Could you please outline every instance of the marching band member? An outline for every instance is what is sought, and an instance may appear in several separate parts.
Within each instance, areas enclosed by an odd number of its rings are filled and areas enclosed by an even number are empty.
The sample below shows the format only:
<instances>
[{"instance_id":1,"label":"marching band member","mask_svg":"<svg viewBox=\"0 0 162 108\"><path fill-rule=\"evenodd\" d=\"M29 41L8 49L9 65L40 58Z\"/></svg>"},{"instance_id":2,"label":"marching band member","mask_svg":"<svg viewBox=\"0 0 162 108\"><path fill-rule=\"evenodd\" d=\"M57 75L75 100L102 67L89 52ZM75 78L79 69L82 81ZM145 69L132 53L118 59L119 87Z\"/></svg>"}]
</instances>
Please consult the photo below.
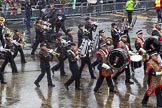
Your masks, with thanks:
<instances>
[{"instance_id":1,"label":"marching band member","mask_svg":"<svg viewBox=\"0 0 162 108\"><path fill-rule=\"evenodd\" d=\"M159 23L157 23L153 29L152 32L152 36L156 37L162 44L162 35L161 24ZM162 54L160 54L161 59L162 58Z\"/></svg>"},{"instance_id":2,"label":"marching band member","mask_svg":"<svg viewBox=\"0 0 162 108\"><path fill-rule=\"evenodd\" d=\"M157 38L162 38L161 25L162 24L158 23L156 24L155 25L155 26L152 31L152 36L157 36L159 37ZM161 39L161 40L162 40L162 39Z\"/></svg>"},{"instance_id":3,"label":"marching band member","mask_svg":"<svg viewBox=\"0 0 162 108\"><path fill-rule=\"evenodd\" d=\"M105 42L105 38L107 37L104 36L104 32L106 31L100 30L99 31L99 43L97 44L103 43L101 42ZM97 60L93 62L92 65L93 68L98 64Z\"/></svg>"},{"instance_id":4,"label":"marching band member","mask_svg":"<svg viewBox=\"0 0 162 108\"><path fill-rule=\"evenodd\" d=\"M70 71L71 69L72 74L71 78L64 84L66 89L69 90L68 86L73 83L74 80L75 82L75 90L81 90L80 85L80 79L79 72L78 68L79 70L77 63L78 56L77 53L77 48L75 43L71 42L69 45L70 49L68 50L67 51L67 55L69 63Z\"/></svg>"},{"instance_id":5,"label":"marching band member","mask_svg":"<svg viewBox=\"0 0 162 108\"><path fill-rule=\"evenodd\" d=\"M32 47L31 55L35 55L35 52L40 42L41 43L46 41L46 40L44 36L43 35L44 30L43 30L41 25L39 25L39 21L37 20L35 23L35 30L36 34L35 41Z\"/></svg>"},{"instance_id":6,"label":"marching band member","mask_svg":"<svg viewBox=\"0 0 162 108\"><path fill-rule=\"evenodd\" d=\"M5 39L4 50L3 50L5 54L5 60L1 66L0 72L4 72L5 67L8 63L8 61L11 65L12 71L12 73L18 73L17 67L13 58L12 52L14 48L14 46L12 42L11 43L10 35L9 34L5 34Z\"/></svg>"},{"instance_id":7,"label":"marching band member","mask_svg":"<svg viewBox=\"0 0 162 108\"><path fill-rule=\"evenodd\" d=\"M21 63L26 63L26 62L23 50L23 45L25 44L23 40L21 35L23 35L17 30L15 30L15 33L13 37L13 41L15 41L16 42L15 49L13 56L14 59L17 55L18 51L20 52L21 58Z\"/></svg>"},{"instance_id":8,"label":"marching band member","mask_svg":"<svg viewBox=\"0 0 162 108\"><path fill-rule=\"evenodd\" d=\"M80 76L81 78L81 74L86 63L88 66L89 72L91 76L91 79L96 79L96 78L92 69L92 66L91 61L89 56L90 56L89 48L90 44L91 41L88 41L88 46L85 47L87 47L86 52L81 58L80 56L81 64L81 65L79 69ZM89 40L87 36L82 37L85 38L87 38Z\"/></svg>"},{"instance_id":9,"label":"marching band member","mask_svg":"<svg viewBox=\"0 0 162 108\"><path fill-rule=\"evenodd\" d=\"M73 42L72 30L71 29L67 29L66 33L67 33L65 40L68 42Z\"/></svg>"},{"instance_id":10,"label":"marching band member","mask_svg":"<svg viewBox=\"0 0 162 108\"><path fill-rule=\"evenodd\" d=\"M82 39L84 35L84 25L80 24L79 26L78 24L78 30L79 28L78 33L78 48L79 48L82 42Z\"/></svg>"},{"instance_id":11,"label":"marching band member","mask_svg":"<svg viewBox=\"0 0 162 108\"><path fill-rule=\"evenodd\" d=\"M139 50L139 53L145 53L147 52L143 49L143 45L145 40L143 38L143 34L142 30L140 30L136 32L137 36L138 36L135 40L135 47L138 52Z\"/></svg>"},{"instance_id":12,"label":"marching band member","mask_svg":"<svg viewBox=\"0 0 162 108\"><path fill-rule=\"evenodd\" d=\"M97 25L95 24L94 23L91 19L92 18L86 17L88 18L85 18L86 23L85 26L85 30L86 28L88 32L91 32L88 34L88 38L91 40L93 40L92 32L94 31L95 32L97 28Z\"/></svg>"},{"instance_id":13,"label":"marching band member","mask_svg":"<svg viewBox=\"0 0 162 108\"><path fill-rule=\"evenodd\" d=\"M60 69L60 75L63 76L67 76L64 70L64 61L67 57L66 53L67 49L67 45L65 44L67 44L66 40L64 40L61 33L59 33L57 34L56 45L56 52L60 53L60 56L58 57L59 63L58 62L55 66L54 65L51 69L54 75L54 71L58 71L56 70Z\"/></svg>"},{"instance_id":14,"label":"marching band member","mask_svg":"<svg viewBox=\"0 0 162 108\"><path fill-rule=\"evenodd\" d=\"M45 14L43 16L43 20L48 21L50 24L51 22L52 32L54 32L54 29L56 17L56 10L54 6L55 6L54 2L52 0L50 3L50 8L48 8L45 10Z\"/></svg>"},{"instance_id":15,"label":"marching band member","mask_svg":"<svg viewBox=\"0 0 162 108\"><path fill-rule=\"evenodd\" d=\"M109 51L107 50L107 46L106 42L101 42L103 43L100 43L99 47L99 51L96 52L98 65L99 73L99 77L97 81L96 85L94 89L95 92L100 93L102 92L99 90L99 89L105 77L107 82L107 83L110 89L109 88L110 92L114 92L114 87L112 81L111 76L113 73L113 71L109 68L111 67L107 64L108 60L107 62L107 58Z\"/></svg>"},{"instance_id":16,"label":"marching band member","mask_svg":"<svg viewBox=\"0 0 162 108\"><path fill-rule=\"evenodd\" d=\"M131 78L130 75L130 69L129 65L127 66L123 69L122 70L118 70L118 72L114 74L114 76L112 78L115 84L118 84L117 79L120 75L121 74L125 71L126 77L125 83L133 84L135 83L131 81L130 78ZM130 49L130 45L127 41L127 35L123 34L123 36L122 34L120 38L122 39L118 42L117 48L121 48L126 50L127 52L128 50L129 55L133 54L132 50L131 52Z\"/></svg>"},{"instance_id":17,"label":"marching band member","mask_svg":"<svg viewBox=\"0 0 162 108\"><path fill-rule=\"evenodd\" d=\"M147 84L148 82L148 87L142 101L142 105L145 106L147 106L147 102L148 102L150 96L154 93L156 94L157 103L157 107L162 107L162 96L161 92L162 88L162 73L161 68L160 64L161 65L160 61L158 61L158 54L156 52L152 52L150 55L150 58L152 58L148 61L146 71L147 76L148 74L148 79Z\"/></svg>"},{"instance_id":18,"label":"marching band member","mask_svg":"<svg viewBox=\"0 0 162 108\"><path fill-rule=\"evenodd\" d=\"M4 45L4 40L2 31L3 29L3 22L0 21L0 38L2 45L3 47Z\"/></svg>"},{"instance_id":19,"label":"marching band member","mask_svg":"<svg viewBox=\"0 0 162 108\"><path fill-rule=\"evenodd\" d=\"M40 63L41 73L35 81L34 84L38 87L40 87L39 83L42 79L44 76L46 72L47 74L47 76L48 86L52 87L56 87L55 86L52 82L50 69L50 65L49 61L52 61L53 57L54 56L50 54L53 52L47 48L47 44L45 43L41 43L40 46L41 49L39 53L40 59Z\"/></svg>"},{"instance_id":20,"label":"marching band member","mask_svg":"<svg viewBox=\"0 0 162 108\"><path fill-rule=\"evenodd\" d=\"M59 9L57 14L56 15L56 23L55 21L56 27L56 34L57 32L58 34L60 27L65 34L66 34L66 31L64 23L66 19L65 15L64 14L61 9Z\"/></svg>"},{"instance_id":21,"label":"marching band member","mask_svg":"<svg viewBox=\"0 0 162 108\"><path fill-rule=\"evenodd\" d=\"M113 42L114 48L117 48L117 45L119 41L120 34L118 30L118 27L116 23L112 23L111 26L112 27L111 31L111 35Z\"/></svg>"},{"instance_id":22,"label":"marching band member","mask_svg":"<svg viewBox=\"0 0 162 108\"><path fill-rule=\"evenodd\" d=\"M138 51L140 55L142 55L146 54L146 50L143 49L143 45L145 40L143 38L143 32L144 31L140 30L136 32L137 36L138 36L135 40L135 47L137 51ZM143 63L144 67L144 72L146 69L146 62L148 61L144 60L144 65Z\"/></svg>"}]
</instances>

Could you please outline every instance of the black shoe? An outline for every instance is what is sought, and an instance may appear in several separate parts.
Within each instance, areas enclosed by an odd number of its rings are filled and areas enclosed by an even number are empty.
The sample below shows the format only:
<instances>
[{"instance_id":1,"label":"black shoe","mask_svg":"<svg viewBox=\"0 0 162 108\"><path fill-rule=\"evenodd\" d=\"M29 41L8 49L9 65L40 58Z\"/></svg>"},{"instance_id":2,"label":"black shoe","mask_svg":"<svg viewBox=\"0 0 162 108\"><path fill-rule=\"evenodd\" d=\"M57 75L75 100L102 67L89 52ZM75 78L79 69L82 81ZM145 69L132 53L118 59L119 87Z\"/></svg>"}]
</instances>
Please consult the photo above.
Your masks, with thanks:
<instances>
[{"instance_id":1,"label":"black shoe","mask_svg":"<svg viewBox=\"0 0 162 108\"><path fill-rule=\"evenodd\" d=\"M31 56L35 56L35 54L33 53L31 53Z\"/></svg>"},{"instance_id":2,"label":"black shoe","mask_svg":"<svg viewBox=\"0 0 162 108\"><path fill-rule=\"evenodd\" d=\"M76 87L78 88L75 88L75 90L84 90L80 87Z\"/></svg>"},{"instance_id":3,"label":"black shoe","mask_svg":"<svg viewBox=\"0 0 162 108\"><path fill-rule=\"evenodd\" d=\"M95 93L102 93L102 91L100 90L94 90Z\"/></svg>"},{"instance_id":4,"label":"black shoe","mask_svg":"<svg viewBox=\"0 0 162 108\"><path fill-rule=\"evenodd\" d=\"M156 106L162 108L162 105L158 105Z\"/></svg>"},{"instance_id":5,"label":"black shoe","mask_svg":"<svg viewBox=\"0 0 162 108\"><path fill-rule=\"evenodd\" d=\"M114 90L110 90L111 93L116 93L118 92Z\"/></svg>"},{"instance_id":6,"label":"black shoe","mask_svg":"<svg viewBox=\"0 0 162 108\"><path fill-rule=\"evenodd\" d=\"M67 91L69 90L68 85L64 84L65 87Z\"/></svg>"},{"instance_id":7,"label":"black shoe","mask_svg":"<svg viewBox=\"0 0 162 108\"><path fill-rule=\"evenodd\" d=\"M55 85L53 84L48 84L49 87L55 87Z\"/></svg>"},{"instance_id":8,"label":"black shoe","mask_svg":"<svg viewBox=\"0 0 162 108\"><path fill-rule=\"evenodd\" d=\"M118 83L116 79L112 79L115 84L119 84Z\"/></svg>"},{"instance_id":9,"label":"black shoe","mask_svg":"<svg viewBox=\"0 0 162 108\"><path fill-rule=\"evenodd\" d=\"M40 87L39 83L34 82L34 84L38 87Z\"/></svg>"},{"instance_id":10,"label":"black shoe","mask_svg":"<svg viewBox=\"0 0 162 108\"><path fill-rule=\"evenodd\" d=\"M7 82L2 81L1 84L7 84Z\"/></svg>"},{"instance_id":11,"label":"black shoe","mask_svg":"<svg viewBox=\"0 0 162 108\"><path fill-rule=\"evenodd\" d=\"M25 61L21 61L21 63L26 64L24 63L28 63Z\"/></svg>"},{"instance_id":12,"label":"black shoe","mask_svg":"<svg viewBox=\"0 0 162 108\"><path fill-rule=\"evenodd\" d=\"M134 82L133 82L129 80L130 81L125 81L125 83L132 84L134 84Z\"/></svg>"},{"instance_id":13,"label":"black shoe","mask_svg":"<svg viewBox=\"0 0 162 108\"><path fill-rule=\"evenodd\" d=\"M147 104L146 103L142 103L143 108L144 107L147 107Z\"/></svg>"},{"instance_id":14,"label":"black shoe","mask_svg":"<svg viewBox=\"0 0 162 108\"><path fill-rule=\"evenodd\" d=\"M96 79L96 77L94 76L92 76L91 79Z\"/></svg>"},{"instance_id":15,"label":"black shoe","mask_svg":"<svg viewBox=\"0 0 162 108\"><path fill-rule=\"evenodd\" d=\"M17 74L18 72L19 71L16 71L12 72L12 74Z\"/></svg>"}]
</instances>

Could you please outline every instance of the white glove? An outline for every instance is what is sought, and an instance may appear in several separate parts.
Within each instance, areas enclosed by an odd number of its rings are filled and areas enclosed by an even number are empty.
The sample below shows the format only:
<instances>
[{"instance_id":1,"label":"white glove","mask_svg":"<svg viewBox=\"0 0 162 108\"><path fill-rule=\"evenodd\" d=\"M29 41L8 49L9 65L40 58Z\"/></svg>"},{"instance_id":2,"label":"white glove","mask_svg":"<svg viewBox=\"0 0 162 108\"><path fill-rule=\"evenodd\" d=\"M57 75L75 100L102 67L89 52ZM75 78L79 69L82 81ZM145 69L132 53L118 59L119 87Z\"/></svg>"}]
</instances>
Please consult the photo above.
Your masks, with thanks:
<instances>
[{"instance_id":1,"label":"white glove","mask_svg":"<svg viewBox=\"0 0 162 108\"><path fill-rule=\"evenodd\" d=\"M51 49L47 51L50 53L52 53L54 51Z\"/></svg>"},{"instance_id":2,"label":"white glove","mask_svg":"<svg viewBox=\"0 0 162 108\"><path fill-rule=\"evenodd\" d=\"M2 47L0 47L0 51L4 51L4 48Z\"/></svg>"},{"instance_id":3,"label":"white glove","mask_svg":"<svg viewBox=\"0 0 162 108\"><path fill-rule=\"evenodd\" d=\"M14 43L17 43L16 40L11 41Z\"/></svg>"},{"instance_id":4,"label":"white glove","mask_svg":"<svg viewBox=\"0 0 162 108\"><path fill-rule=\"evenodd\" d=\"M134 54L132 51L128 51L129 54L132 55Z\"/></svg>"},{"instance_id":5,"label":"white glove","mask_svg":"<svg viewBox=\"0 0 162 108\"><path fill-rule=\"evenodd\" d=\"M89 41L88 44L89 47L91 45L91 41Z\"/></svg>"},{"instance_id":6,"label":"white glove","mask_svg":"<svg viewBox=\"0 0 162 108\"><path fill-rule=\"evenodd\" d=\"M66 44L66 40L62 39L61 42L62 43Z\"/></svg>"},{"instance_id":7,"label":"white glove","mask_svg":"<svg viewBox=\"0 0 162 108\"><path fill-rule=\"evenodd\" d=\"M75 58L78 60L79 58L78 54Z\"/></svg>"},{"instance_id":8,"label":"white glove","mask_svg":"<svg viewBox=\"0 0 162 108\"><path fill-rule=\"evenodd\" d=\"M145 52L147 51L142 48L140 48L139 51L143 52L141 53L147 53Z\"/></svg>"},{"instance_id":9,"label":"white glove","mask_svg":"<svg viewBox=\"0 0 162 108\"><path fill-rule=\"evenodd\" d=\"M110 66L104 63L103 63L101 67L102 67L108 70L109 68L110 70Z\"/></svg>"},{"instance_id":10,"label":"white glove","mask_svg":"<svg viewBox=\"0 0 162 108\"><path fill-rule=\"evenodd\" d=\"M156 72L156 76L162 75L162 72Z\"/></svg>"},{"instance_id":11,"label":"white glove","mask_svg":"<svg viewBox=\"0 0 162 108\"><path fill-rule=\"evenodd\" d=\"M89 53L93 52L91 51L93 50L88 50Z\"/></svg>"}]
</instances>

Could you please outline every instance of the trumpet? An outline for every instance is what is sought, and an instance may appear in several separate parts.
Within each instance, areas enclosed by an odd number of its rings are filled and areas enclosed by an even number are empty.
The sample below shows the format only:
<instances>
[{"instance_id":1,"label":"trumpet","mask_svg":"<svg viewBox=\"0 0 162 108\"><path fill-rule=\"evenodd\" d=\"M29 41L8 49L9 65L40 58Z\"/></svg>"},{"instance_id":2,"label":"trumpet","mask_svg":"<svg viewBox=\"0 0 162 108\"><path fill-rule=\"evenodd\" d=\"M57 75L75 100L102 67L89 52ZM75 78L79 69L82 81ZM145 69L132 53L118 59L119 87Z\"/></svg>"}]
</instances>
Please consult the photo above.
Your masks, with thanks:
<instances>
[{"instance_id":1,"label":"trumpet","mask_svg":"<svg viewBox=\"0 0 162 108\"><path fill-rule=\"evenodd\" d=\"M48 52L54 56L60 56L60 53L58 53L52 49L48 49Z\"/></svg>"}]
</instances>

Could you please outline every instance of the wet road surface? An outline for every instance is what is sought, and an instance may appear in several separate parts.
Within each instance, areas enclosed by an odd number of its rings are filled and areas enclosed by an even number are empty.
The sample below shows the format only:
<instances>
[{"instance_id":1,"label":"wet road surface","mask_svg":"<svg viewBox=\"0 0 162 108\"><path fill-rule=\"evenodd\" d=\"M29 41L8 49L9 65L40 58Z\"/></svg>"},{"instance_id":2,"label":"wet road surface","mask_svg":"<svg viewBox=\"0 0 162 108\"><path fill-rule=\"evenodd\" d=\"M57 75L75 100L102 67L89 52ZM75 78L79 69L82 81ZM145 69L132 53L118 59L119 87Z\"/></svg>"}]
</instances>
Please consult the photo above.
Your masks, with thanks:
<instances>
[{"instance_id":1,"label":"wet road surface","mask_svg":"<svg viewBox=\"0 0 162 108\"><path fill-rule=\"evenodd\" d=\"M101 86L102 94L97 94L93 92L94 87L96 83L96 80L92 80L86 67L83 72L81 82L81 87L84 89L80 91L75 91L74 84L69 87L70 91L66 91L64 87L64 83L68 80L71 75L69 69L68 60L65 61L65 72L69 75L66 77L60 77L59 71L56 71L52 77L55 87L52 88L47 86L47 82L46 75L40 83L40 88L36 88L33 82L34 82L37 77L40 73L39 63L39 59L37 56L33 57L30 56L31 48L32 43L28 42L24 50L26 56L27 64L20 64L20 56L18 55L15 60L18 68L19 72L18 74L12 74L11 71L10 65L7 65L5 72L5 80L7 81L7 85L0 85L0 106L3 108L142 108L141 102L146 89L146 82L147 78L144 76L143 67L136 69L134 74L132 71L132 80L136 83L132 85L125 85L125 76L124 72L119 78L118 81L118 85L115 85L115 89L118 93L108 93L109 89L105 80ZM149 21L144 18L139 18L134 28L130 33L131 40L133 45L134 38L136 37L136 31L140 29L144 30L144 37L148 37L150 33L148 32L152 26L156 21L154 20ZM119 22L121 19L121 17L109 16L106 15L101 17L94 17L94 20L98 21L98 26L105 31L106 36L110 36L110 27L111 23L115 21ZM156 108L156 99L154 94L150 99L148 104L148 108ZM74 26L70 26L74 32L74 38L76 42L77 40L76 34L77 28L77 23L75 22ZM29 38L33 43L34 36L33 31ZM51 66L55 65L58 59L55 59L51 64ZM97 77L98 73L97 67L94 72ZM104 20L106 16L107 20ZM38 52L40 50L37 50L37 54ZM84 21L80 21L81 23ZM31 30L34 31L34 29Z\"/></svg>"}]
</instances>

